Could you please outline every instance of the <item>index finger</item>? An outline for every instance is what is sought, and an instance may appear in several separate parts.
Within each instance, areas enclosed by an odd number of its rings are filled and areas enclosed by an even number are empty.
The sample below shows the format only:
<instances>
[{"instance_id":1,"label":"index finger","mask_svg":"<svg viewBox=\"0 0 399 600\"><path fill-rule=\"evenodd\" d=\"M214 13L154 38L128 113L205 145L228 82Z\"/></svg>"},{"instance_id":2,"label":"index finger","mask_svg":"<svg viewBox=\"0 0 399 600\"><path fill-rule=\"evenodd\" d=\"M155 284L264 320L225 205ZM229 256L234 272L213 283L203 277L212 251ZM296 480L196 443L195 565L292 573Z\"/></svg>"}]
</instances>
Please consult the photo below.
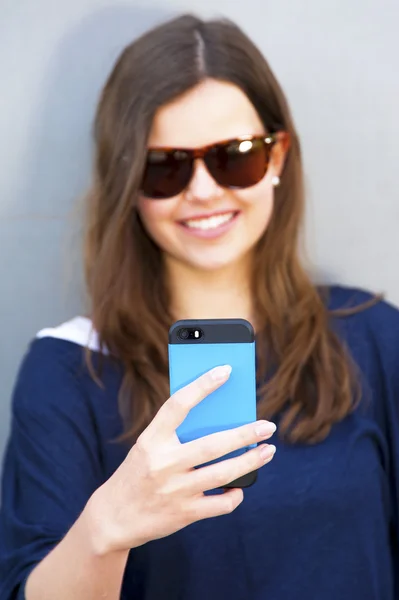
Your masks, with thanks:
<instances>
[{"instance_id":1,"label":"index finger","mask_svg":"<svg viewBox=\"0 0 399 600\"><path fill-rule=\"evenodd\" d=\"M232 370L230 365L223 365L216 367L205 373L190 383L174 393L164 404L160 409L148 427L147 432L154 436L164 436L174 433L188 415L189 411L202 401L205 397L225 383L228 379Z\"/></svg>"}]
</instances>

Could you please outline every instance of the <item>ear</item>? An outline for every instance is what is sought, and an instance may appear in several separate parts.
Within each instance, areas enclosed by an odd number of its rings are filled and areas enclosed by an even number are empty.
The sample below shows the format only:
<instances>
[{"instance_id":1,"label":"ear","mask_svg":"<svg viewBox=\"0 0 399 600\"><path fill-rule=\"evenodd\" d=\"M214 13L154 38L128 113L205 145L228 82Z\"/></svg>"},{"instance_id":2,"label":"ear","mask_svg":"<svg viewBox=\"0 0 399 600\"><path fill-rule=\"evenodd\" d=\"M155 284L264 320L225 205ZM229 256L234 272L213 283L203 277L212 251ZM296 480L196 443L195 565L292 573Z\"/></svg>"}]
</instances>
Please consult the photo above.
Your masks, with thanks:
<instances>
[{"instance_id":1,"label":"ear","mask_svg":"<svg viewBox=\"0 0 399 600\"><path fill-rule=\"evenodd\" d=\"M280 131L276 133L277 141L273 148L272 159L272 164L273 176L281 177L283 170L286 158L290 145L290 137L288 132Z\"/></svg>"}]
</instances>

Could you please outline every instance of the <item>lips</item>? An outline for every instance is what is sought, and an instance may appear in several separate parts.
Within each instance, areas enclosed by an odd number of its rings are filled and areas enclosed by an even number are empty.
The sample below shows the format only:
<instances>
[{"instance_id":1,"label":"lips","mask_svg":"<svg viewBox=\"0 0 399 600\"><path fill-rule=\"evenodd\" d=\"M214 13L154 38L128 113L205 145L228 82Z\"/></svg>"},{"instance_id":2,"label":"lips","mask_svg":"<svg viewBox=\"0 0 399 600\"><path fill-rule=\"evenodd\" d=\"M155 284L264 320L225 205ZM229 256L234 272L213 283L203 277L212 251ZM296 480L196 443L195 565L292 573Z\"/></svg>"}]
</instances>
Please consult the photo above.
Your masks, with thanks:
<instances>
[{"instance_id":1,"label":"lips","mask_svg":"<svg viewBox=\"0 0 399 600\"><path fill-rule=\"evenodd\" d=\"M194 230L206 231L218 228L226 224L234 218L238 213L237 211L224 211L226 212L221 212L210 215L203 215L185 220L180 222L181 224L189 229Z\"/></svg>"}]
</instances>

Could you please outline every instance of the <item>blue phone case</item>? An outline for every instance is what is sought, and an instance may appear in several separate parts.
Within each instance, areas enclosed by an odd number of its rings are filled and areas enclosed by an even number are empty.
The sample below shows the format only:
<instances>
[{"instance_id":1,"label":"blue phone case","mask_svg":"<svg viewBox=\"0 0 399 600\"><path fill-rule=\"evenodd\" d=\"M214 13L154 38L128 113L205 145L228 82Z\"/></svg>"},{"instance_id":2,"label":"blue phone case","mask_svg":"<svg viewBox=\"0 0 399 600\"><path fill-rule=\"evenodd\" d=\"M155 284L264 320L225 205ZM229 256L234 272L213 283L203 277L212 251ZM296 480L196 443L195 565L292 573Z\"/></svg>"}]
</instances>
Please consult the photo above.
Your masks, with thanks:
<instances>
[{"instance_id":1,"label":"blue phone case","mask_svg":"<svg viewBox=\"0 0 399 600\"><path fill-rule=\"evenodd\" d=\"M228 381L209 395L190 411L187 417L177 430L178 439L183 443L217 432L237 427L256 421L256 369L254 332L249 322L241 319L231 320L213 320L179 321L172 326L169 335L169 364L170 390L172 394L215 366L230 364L233 370ZM203 334L200 340L193 339L187 340L179 338L179 332L184 329L200 330ZM252 473L232 483L229 487L246 487L255 481L257 473ZM248 450L247 446L218 460L225 460Z\"/></svg>"}]
</instances>

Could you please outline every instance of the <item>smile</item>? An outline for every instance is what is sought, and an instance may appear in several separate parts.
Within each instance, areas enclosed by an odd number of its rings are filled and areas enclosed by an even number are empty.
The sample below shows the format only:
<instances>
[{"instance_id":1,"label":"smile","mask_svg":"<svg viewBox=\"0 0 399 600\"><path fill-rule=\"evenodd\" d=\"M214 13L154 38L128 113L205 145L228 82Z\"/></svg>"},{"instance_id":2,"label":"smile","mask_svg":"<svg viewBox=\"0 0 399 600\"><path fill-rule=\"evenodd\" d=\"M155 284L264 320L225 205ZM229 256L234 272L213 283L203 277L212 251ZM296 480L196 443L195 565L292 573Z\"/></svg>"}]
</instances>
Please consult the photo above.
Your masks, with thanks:
<instances>
[{"instance_id":1,"label":"smile","mask_svg":"<svg viewBox=\"0 0 399 600\"><path fill-rule=\"evenodd\" d=\"M208 217L204 217L192 219L186 221L182 221L182 224L186 227L190 229L195 229L199 230L204 231L215 229L229 222L236 216L237 212L232 211Z\"/></svg>"}]
</instances>

